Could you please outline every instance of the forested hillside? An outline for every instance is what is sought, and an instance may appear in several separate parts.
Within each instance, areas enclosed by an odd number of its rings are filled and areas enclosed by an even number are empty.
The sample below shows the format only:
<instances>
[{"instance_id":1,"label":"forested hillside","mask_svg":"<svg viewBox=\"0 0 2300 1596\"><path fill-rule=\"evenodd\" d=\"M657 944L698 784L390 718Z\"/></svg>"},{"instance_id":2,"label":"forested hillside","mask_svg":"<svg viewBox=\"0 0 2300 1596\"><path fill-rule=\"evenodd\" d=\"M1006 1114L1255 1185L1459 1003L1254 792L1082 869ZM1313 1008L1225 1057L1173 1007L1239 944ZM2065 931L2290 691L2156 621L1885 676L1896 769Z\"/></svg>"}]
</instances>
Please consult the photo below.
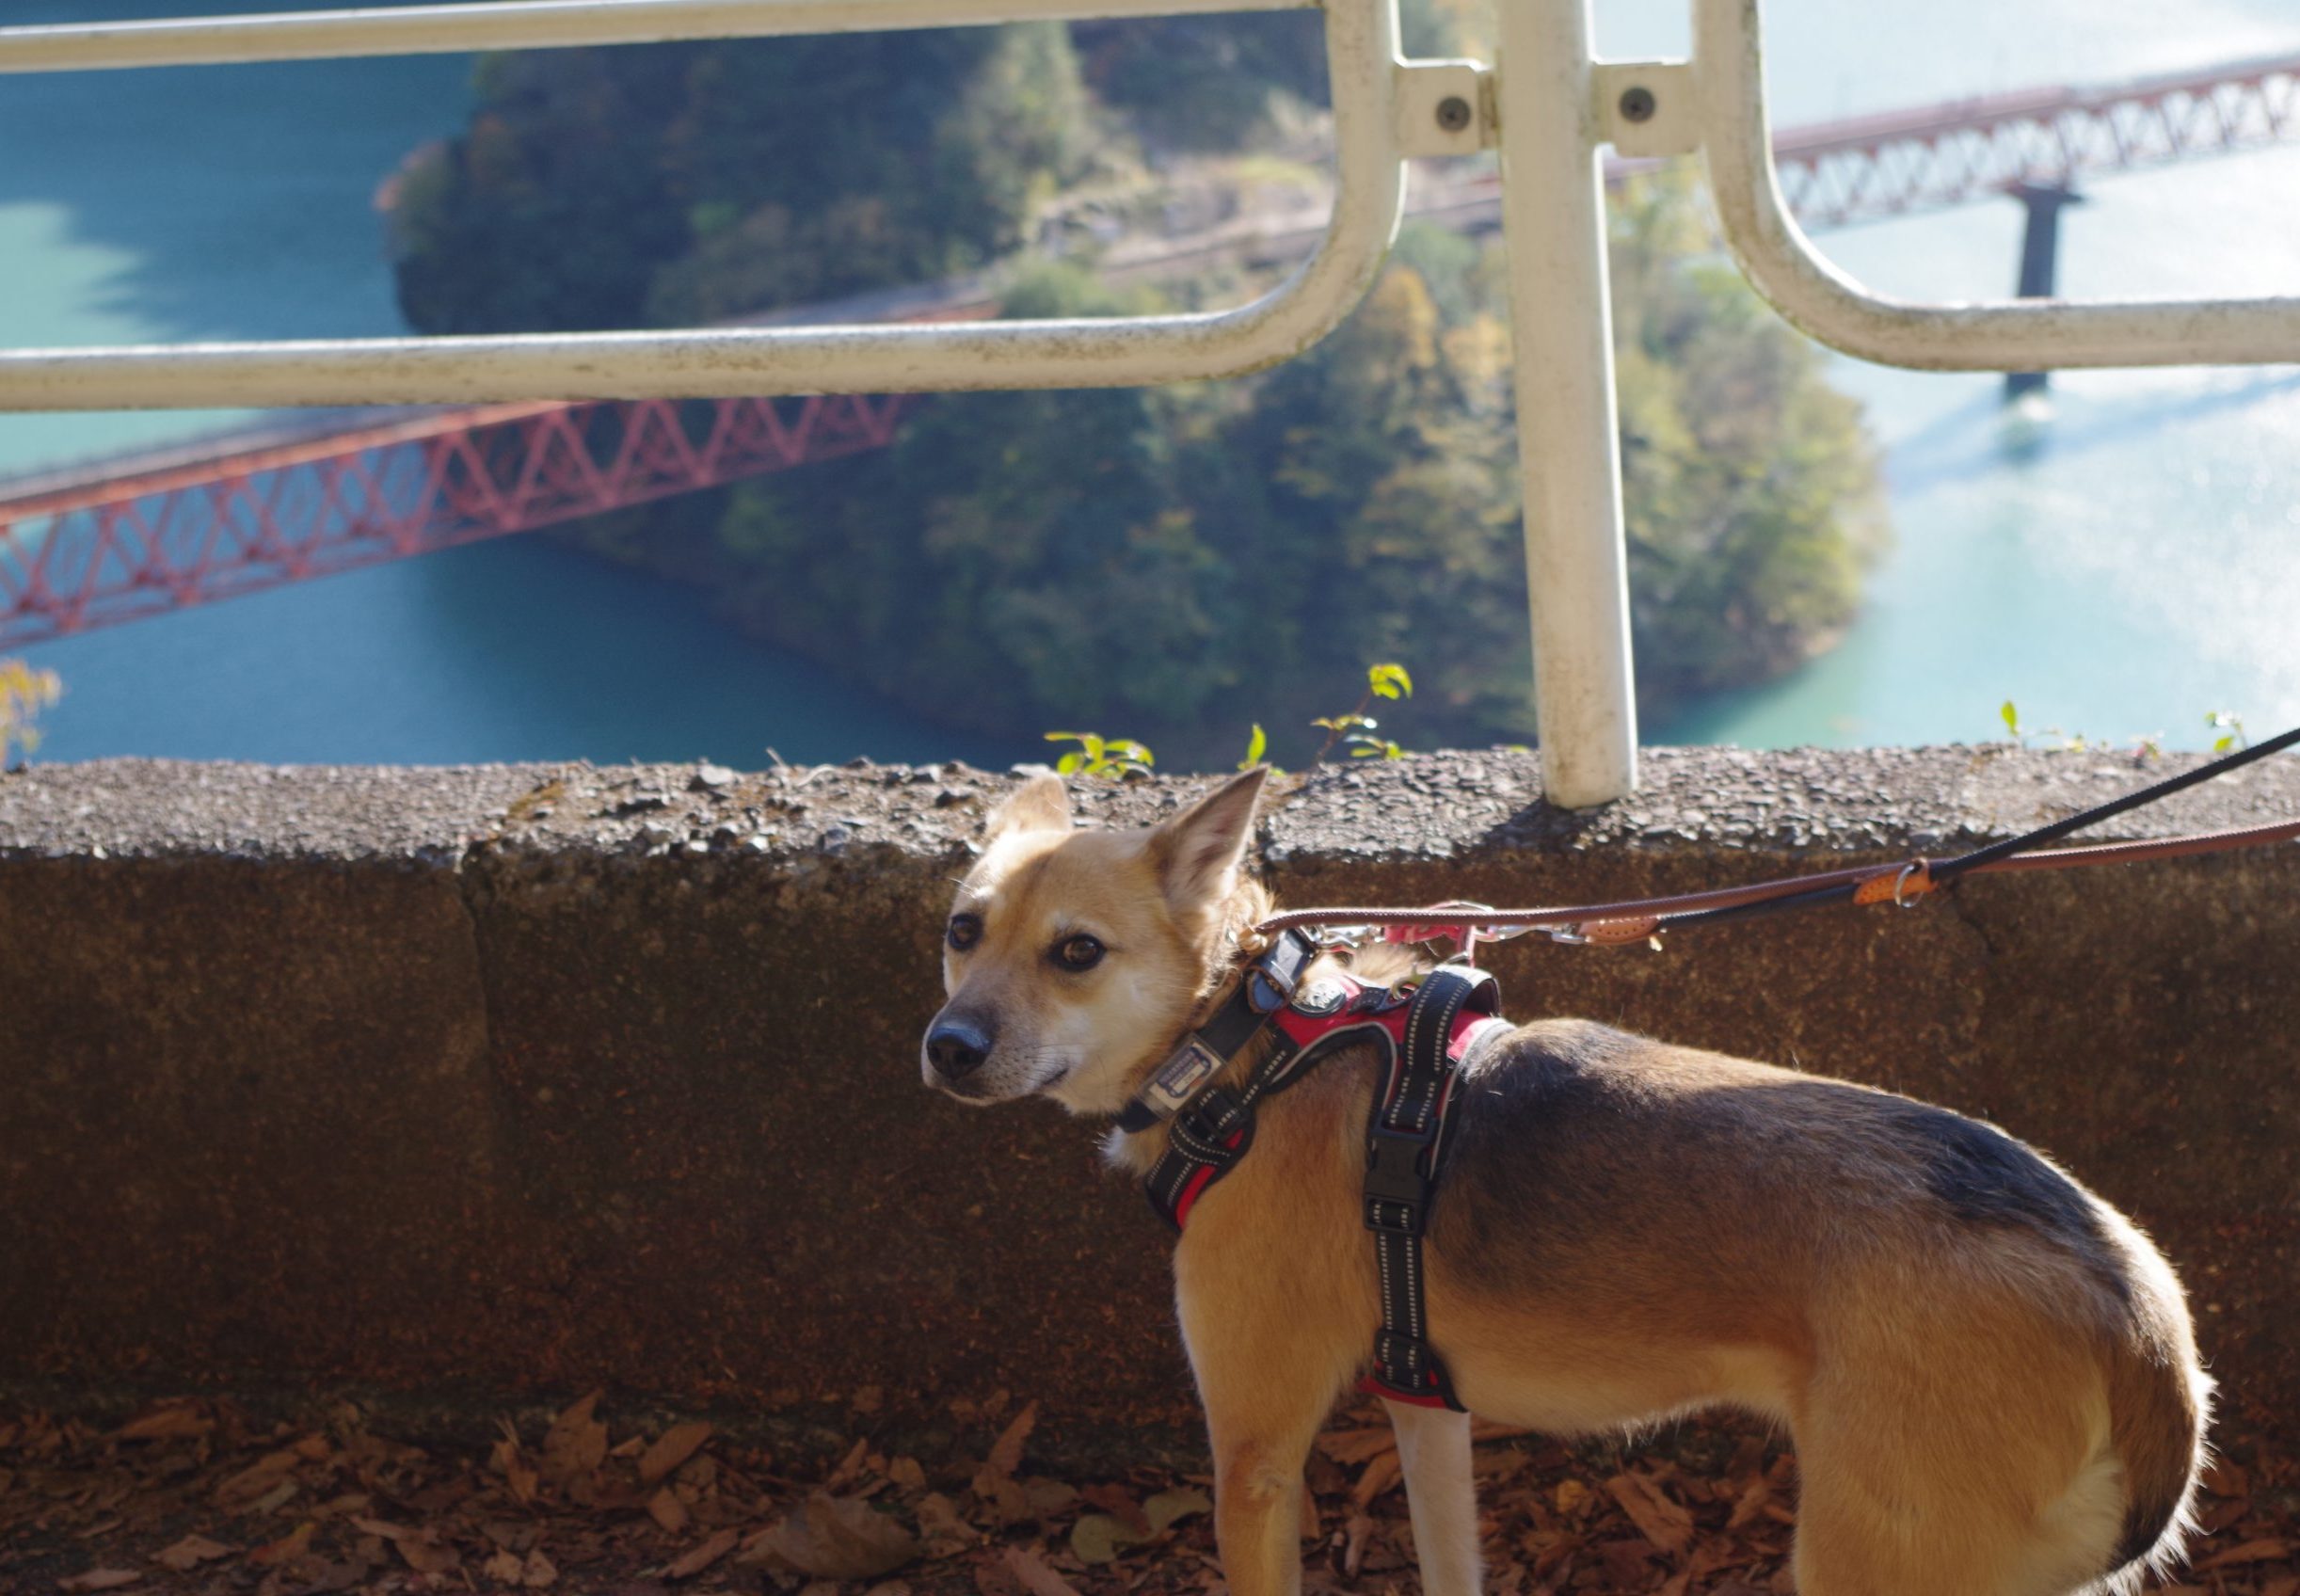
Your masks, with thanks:
<instances>
[{"instance_id":1,"label":"forested hillside","mask_svg":"<svg viewBox=\"0 0 2300 1596\"><path fill-rule=\"evenodd\" d=\"M1249 720L1270 726L1276 758L1299 758L1308 715L1346 707L1368 660L1404 660L1419 680L1410 742L1521 741L1531 733L1524 583L1500 247L1411 228L1382 282L1342 331L1300 359L1251 379L1162 390L948 396L922 407L894 449L597 522L576 535L595 551L711 586L732 619L960 725L1017 734L1078 722L1151 740L1168 758L1232 759ZM1001 264L1007 315L1110 313L1253 291L1243 279L1110 294L1082 265L1036 258L1051 216L1082 195L1129 222L1175 200L1179 172L1205 188L1250 168L1208 149L1294 160L1316 146L1322 85L1315 15L1291 14L552 53L489 59L469 133L409 162L391 206L404 306L425 331L611 326L705 321ZM1827 387L1818 356L1716 263L1690 191L1661 184L1618 206L1613 255L1640 685L1654 703L1775 676L1827 642L1855 610L1862 564L1882 535L1872 453L1853 404ZM1444 18L1425 9L1410 20L1419 50L1446 48Z\"/></svg>"}]
</instances>

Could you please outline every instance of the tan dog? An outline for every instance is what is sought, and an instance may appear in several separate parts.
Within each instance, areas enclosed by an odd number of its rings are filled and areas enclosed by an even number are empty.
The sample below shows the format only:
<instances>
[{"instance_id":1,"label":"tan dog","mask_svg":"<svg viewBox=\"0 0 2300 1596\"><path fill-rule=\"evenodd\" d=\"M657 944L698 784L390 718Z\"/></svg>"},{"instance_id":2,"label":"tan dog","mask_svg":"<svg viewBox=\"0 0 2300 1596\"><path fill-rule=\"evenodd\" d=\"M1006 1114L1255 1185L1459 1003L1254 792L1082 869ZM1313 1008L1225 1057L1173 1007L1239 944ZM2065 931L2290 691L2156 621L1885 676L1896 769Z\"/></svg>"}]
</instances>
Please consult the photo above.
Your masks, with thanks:
<instances>
[{"instance_id":1,"label":"tan dog","mask_svg":"<svg viewBox=\"0 0 2300 1596\"><path fill-rule=\"evenodd\" d=\"M1588 1432L1726 1403L1786 1424L1803 1477L1795 1565L1802 1596L2046 1596L2135 1588L2145 1568L2178 1557L2199 1462L2209 1393L2179 1282L2136 1227L2039 1157L1989 1126L1892 1094L1559 1019L1518 1028L1472 1061L1427 1238L1430 1333L1477 1414L1555 1432ZM1270 908L1241 870L1264 774L1257 770L1148 832L1073 831L1061 781L1036 777L991 819L983 853L956 894L944 965L949 998L924 1044L927 1082L973 1104L1043 1093L1079 1114L1113 1115L1240 976L1239 937ZM1180 1317L1216 1455L1219 1545L1235 1596L1283 1596L1299 1588L1299 1500L1307 1448L1339 1393L1366 1363L1380 1307L1360 1198L1374 1061L1347 1051L1264 1106L1251 1153L1198 1204L1174 1255ZM1392 1403L1427 1596L1473 1596L1480 1571L1466 1417ZM1165 1127L1110 1138L1113 1161L1140 1173L1162 1151ZM1361 981L1404 975L1358 966Z\"/></svg>"}]
</instances>

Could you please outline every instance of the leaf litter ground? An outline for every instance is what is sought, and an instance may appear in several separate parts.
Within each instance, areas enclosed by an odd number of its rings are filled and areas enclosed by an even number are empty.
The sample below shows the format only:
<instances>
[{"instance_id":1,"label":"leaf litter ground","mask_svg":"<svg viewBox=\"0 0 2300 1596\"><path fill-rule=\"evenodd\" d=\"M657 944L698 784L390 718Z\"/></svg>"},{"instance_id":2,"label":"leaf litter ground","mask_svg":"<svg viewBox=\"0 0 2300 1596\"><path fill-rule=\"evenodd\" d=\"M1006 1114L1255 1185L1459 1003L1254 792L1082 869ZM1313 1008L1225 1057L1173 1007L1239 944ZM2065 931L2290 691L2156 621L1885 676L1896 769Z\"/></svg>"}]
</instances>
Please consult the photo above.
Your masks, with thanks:
<instances>
[{"instance_id":1,"label":"leaf litter ground","mask_svg":"<svg viewBox=\"0 0 2300 1596\"><path fill-rule=\"evenodd\" d=\"M1142 1468L1121 1478L1064 1479L1037 1466L1030 1448L1036 1404L953 1404L974 1444L964 1456L919 1458L882 1451L870 1434L872 1403L858 1403L851 1443L823 1456L777 1458L692 1420L651 1430L615 1427L594 1394L523 1432L507 1420L490 1447L415 1446L381 1434L357 1405L339 1405L298 1425L260 1428L229 1402L166 1401L114 1428L44 1412L0 1411L0 1591L185 1596L317 1596L323 1592L552 1591L567 1596L673 1596L722 1590L808 1596L1223 1596L1205 1477ZM1769 1596L1793 1589L1784 1563L1794 1518L1795 1460L1779 1443L1740 1425L1701 1422L1673 1427L1643 1446L1565 1445L1484 1425L1477 1458L1493 1596ZM1341 1413L1313 1453L1302 1528L1309 1596L1412 1596L1417 1588L1397 1454L1377 1407L1363 1403ZM2264 1444L2225 1435L2202 1508L2207 1535L2174 1591L2227 1596L2300 1596L2300 1460Z\"/></svg>"}]
</instances>

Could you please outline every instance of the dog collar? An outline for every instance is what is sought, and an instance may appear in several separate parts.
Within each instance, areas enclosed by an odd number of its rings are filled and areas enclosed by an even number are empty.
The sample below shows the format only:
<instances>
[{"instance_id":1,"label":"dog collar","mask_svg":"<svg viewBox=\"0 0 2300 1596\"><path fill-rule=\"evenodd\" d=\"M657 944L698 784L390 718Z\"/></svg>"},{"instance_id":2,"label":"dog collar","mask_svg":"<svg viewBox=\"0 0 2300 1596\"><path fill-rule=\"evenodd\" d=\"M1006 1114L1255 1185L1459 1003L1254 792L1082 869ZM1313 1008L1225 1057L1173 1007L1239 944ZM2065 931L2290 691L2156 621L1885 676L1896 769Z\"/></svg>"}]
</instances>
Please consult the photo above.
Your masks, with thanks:
<instances>
[{"instance_id":1,"label":"dog collar","mask_svg":"<svg viewBox=\"0 0 2300 1596\"><path fill-rule=\"evenodd\" d=\"M1291 930L1281 933L1247 967L1236 990L1206 1023L1188 1033L1118 1117L1119 1129L1131 1133L1143 1131L1174 1117L1257 1037L1275 1013L1301 996L1302 977L1319 953L1319 945L1302 933Z\"/></svg>"}]
</instances>

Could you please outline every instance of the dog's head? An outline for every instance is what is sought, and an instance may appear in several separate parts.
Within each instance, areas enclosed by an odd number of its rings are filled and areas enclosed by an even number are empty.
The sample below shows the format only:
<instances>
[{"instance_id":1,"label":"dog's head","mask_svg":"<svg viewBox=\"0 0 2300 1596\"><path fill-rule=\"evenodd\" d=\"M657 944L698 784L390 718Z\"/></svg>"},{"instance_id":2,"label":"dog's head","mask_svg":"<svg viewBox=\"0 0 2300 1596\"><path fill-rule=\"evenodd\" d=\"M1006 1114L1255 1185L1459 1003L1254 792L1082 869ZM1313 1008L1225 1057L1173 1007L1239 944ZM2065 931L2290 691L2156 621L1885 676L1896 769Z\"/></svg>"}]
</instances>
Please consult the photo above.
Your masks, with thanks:
<instances>
[{"instance_id":1,"label":"dog's head","mask_svg":"<svg viewBox=\"0 0 2300 1596\"><path fill-rule=\"evenodd\" d=\"M1257 767L1153 829L1126 832L1073 830L1066 789L1058 777L1045 774L1027 782L988 822L982 854L959 887L945 932L944 974L949 999L928 1029L921 1049L926 1083L978 1105L1042 1093L1079 1113L1113 1113L1123 1107L1143 1073L1166 1055L1222 967L1247 904L1239 874L1266 771Z\"/></svg>"}]
</instances>

